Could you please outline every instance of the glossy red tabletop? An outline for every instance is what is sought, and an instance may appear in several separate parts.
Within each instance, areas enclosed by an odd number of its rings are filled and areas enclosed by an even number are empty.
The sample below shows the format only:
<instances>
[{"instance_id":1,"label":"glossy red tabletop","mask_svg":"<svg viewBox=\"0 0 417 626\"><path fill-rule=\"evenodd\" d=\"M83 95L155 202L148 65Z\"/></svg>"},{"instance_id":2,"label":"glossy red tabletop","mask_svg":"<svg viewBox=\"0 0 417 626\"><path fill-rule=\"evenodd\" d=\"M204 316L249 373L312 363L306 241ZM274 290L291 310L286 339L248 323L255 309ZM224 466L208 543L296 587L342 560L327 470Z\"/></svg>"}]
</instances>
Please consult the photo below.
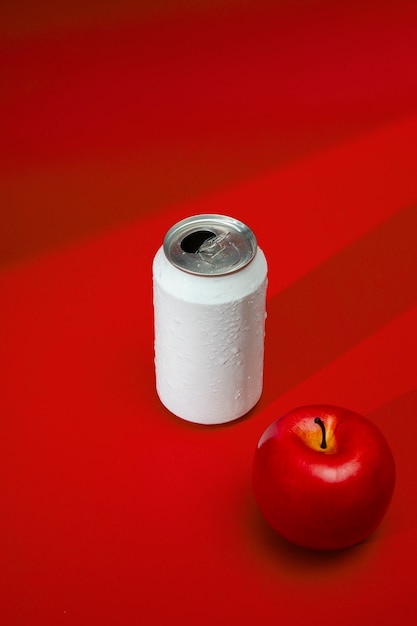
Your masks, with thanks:
<instances>
[{"instance_id":1,"label":"glossy red tabletop","mask_svg":"<svg viewBox=\"0 0 417 626\"><path fill-rule=\"evenodd\" d=\"M417 398L417 4L362 2L177 1L104 3L96 1L17 3L4 1L1 9L0 164L1 232L0 255L0 623L5 626L121 626L299 624L330 626L413 624L416 613L417 509L416 474ZM169 227L186 216L204 212L225 213L246 222L255 233L269 265L264 390L261 400L246 417L226 426L199 426L177 419L162 406L155 392L151 261ZM370 417L391 444L398 469L393 501L379 529L366 542L340 553L305 552L283 541L267 527L253 499L250 468L258 439L269 423L294 407L315 403L339 404Z\"/></svg>"}]
</instances>

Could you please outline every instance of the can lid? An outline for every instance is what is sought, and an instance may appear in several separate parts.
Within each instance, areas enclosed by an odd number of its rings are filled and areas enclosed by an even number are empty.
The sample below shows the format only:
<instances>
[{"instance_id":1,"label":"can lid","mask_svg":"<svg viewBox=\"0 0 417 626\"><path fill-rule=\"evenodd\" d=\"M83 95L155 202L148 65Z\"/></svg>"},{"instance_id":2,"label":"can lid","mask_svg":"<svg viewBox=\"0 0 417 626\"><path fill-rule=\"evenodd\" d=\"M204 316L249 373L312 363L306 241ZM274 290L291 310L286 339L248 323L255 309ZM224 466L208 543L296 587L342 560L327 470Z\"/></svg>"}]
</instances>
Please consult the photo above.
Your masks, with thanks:
<instances>
[{"instance_id":1,"label":"can lid","mask_svg":"<svg viewBox=\"0 0 417 626\"><path fill-rule=\"evenodd\" d=\"M204 214L192 216L180 221L170 228L164 238L163 247L167 259L176 267L186 272L203 276L228 274L241 269L253 260L257 250L257 242L254 234L244 223L232 217L216 214Z\"/></svg>"}]
</instances>

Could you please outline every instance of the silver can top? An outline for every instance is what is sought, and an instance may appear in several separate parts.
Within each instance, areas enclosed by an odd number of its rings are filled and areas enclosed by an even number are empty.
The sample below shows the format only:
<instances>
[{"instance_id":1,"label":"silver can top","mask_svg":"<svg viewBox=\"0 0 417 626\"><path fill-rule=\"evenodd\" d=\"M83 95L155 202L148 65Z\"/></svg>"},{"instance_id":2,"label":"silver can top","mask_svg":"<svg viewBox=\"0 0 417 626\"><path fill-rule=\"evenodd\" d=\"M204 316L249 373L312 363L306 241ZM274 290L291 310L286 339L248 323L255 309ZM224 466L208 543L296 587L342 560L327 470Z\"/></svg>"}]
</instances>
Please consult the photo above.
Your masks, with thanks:
<instances>
[{"instance_id":1,"label":"silver can top","mask_svg":"<svg viewBox=\"0 0 417 626\"><path fill-rule=\"evenodd\" d=\"M229 274L241 269L253 260L257 250L257 242L254 234L244 223L231 217L217 214L204 214L192 216L180 221L170 228L164 238L163 247L166 257L174 266L188 273L205 276Z\"/></svg>"}]
</instances>

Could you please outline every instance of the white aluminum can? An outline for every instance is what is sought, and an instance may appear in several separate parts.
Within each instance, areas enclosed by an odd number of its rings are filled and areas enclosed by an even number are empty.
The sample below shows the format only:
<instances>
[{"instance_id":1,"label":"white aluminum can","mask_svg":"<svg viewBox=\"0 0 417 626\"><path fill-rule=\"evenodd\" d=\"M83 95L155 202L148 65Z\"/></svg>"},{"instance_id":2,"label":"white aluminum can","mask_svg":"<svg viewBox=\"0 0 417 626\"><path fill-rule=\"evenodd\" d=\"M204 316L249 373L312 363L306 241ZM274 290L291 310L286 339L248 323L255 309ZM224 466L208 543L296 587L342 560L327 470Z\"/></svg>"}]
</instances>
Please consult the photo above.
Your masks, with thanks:
<instances>
[{"instance_id":1,"label":"white aluminum can","mask_svg":"<svg viewBox=\"0 0 417 626\"><path fill-rule=\"evenodd\" d=\"M190 217L175 224L168 232L153 261L153 283L156 387L159 398L168 410L182 419L199 424L221 424L237 419L254 407L262 394L266 307L267 263L252 231L239 220L223 215L205 214Z\"/></svg>"}]
</instances>

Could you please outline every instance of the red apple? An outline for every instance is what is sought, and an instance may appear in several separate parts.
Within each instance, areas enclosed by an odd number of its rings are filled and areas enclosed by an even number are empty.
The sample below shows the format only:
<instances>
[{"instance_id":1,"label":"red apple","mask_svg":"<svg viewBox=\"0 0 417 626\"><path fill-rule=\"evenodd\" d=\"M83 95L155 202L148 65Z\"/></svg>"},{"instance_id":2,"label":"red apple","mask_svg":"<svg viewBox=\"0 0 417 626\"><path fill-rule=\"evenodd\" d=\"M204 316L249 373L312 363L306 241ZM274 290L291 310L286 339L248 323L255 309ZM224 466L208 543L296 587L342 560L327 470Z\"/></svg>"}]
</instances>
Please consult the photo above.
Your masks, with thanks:
<instances>
[{"instance_id":1,"label":"red apple","mask_svg":"<svg viewBox=\"0 0 417 626\"><path fill-rule=\"evenodd\" d=\"M349 547L362 541L377 528L385 514L393 493L395 481L395 465L392 453L386 439L376 425L361 415L340 407L328 405L314 405L297 408L276 420L267 428L261 437L254 455L253 470L253 486L255 499L266 521L284 538L303 547L322 550L334 550Z\"/></svg>"}]
</instances>

